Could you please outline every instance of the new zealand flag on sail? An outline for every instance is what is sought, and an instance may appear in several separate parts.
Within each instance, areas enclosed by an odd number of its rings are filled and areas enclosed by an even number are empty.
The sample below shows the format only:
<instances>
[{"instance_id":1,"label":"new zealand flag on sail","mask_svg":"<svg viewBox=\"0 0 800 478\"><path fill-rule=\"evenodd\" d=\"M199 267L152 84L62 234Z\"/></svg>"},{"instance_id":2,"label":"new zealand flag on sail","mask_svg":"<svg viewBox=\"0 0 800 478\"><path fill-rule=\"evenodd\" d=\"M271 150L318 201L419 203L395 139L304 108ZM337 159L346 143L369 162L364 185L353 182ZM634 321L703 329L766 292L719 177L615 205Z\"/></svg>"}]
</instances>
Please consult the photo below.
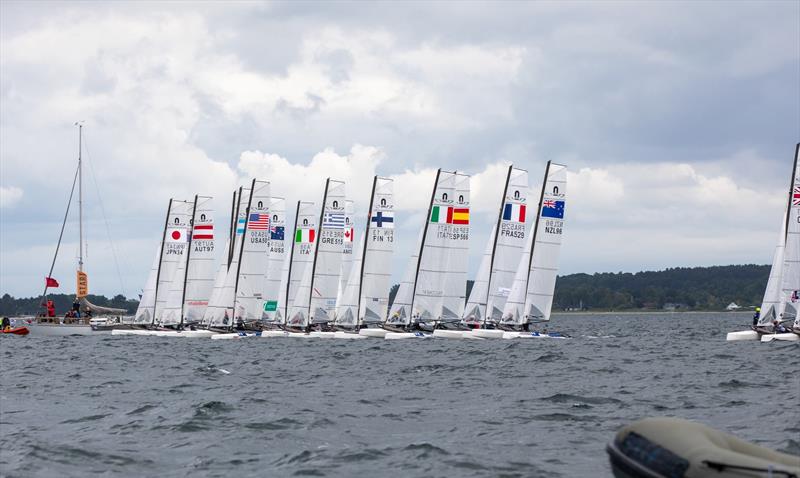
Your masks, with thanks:
<instances>
[{"instance_id":1,"label":"new zealand flag on sail","mask_svg":"<svg viewBox=\"0 0 800 478\"><path fill-rule=\"evenodd\" d=\"M544 200L542 210L542 217L564 219L564 213L565 201L557 200Z\"/></svg>"},{"instance_id":2,"label":"new zealand flag on sail","mask_svg":"<svg viewBox=\"0 0 800 478\"><path fill-rule=\"evenodd\" d=\"M284 233L285 227L283 226L274 226L270 228L271 238L273 240L284 240Z\"/></svg>"}]
</instances>

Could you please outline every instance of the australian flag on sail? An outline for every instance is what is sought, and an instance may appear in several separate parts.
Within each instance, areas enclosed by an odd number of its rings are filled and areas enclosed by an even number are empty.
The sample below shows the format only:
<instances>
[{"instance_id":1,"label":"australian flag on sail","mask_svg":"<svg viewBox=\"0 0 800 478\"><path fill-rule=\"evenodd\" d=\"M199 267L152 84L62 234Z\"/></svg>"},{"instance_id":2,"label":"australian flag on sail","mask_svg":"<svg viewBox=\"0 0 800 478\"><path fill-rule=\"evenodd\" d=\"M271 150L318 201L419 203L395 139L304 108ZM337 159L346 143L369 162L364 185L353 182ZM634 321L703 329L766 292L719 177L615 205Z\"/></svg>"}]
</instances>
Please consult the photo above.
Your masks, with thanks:
<instances>
[{"instance_id":1,"label":"australian flag on sail","mask_svg":"<svg viewBox=\"0 0 800 478\"><path fill-rule=\"evenodd\" d=\"M253 230L269 230L269 222L270 218L269 214L263 213L251 213L249 216L248 225L248 229Z\"/></svg>"},{"instance_id":2,"label":"australian flag on sail","mask_svg":"<svg viewBox=\"0 0 800 478\"><path fill-rule=\"evenodd\" d=\"M542 208L542 217L547 217L551 218L564 219L564 211L565 201L559 200L544 200Z\"/></svg>"},{"instance_id":3,"label":"australian flag on sail","mask_svg":"<svg viewBox=\"0 0 800 478\"><path fill-rule=\"evenodd\" d=\"M371 222L375 224L376 227L381 228L394 228L393 217L393 212L385 212L379 211L371 218Z\"/></svg>"},{"instance_id":4,"label":"australian flag on sail","mask_svg":"<svg viewBox=\"0 0 800 478\"><path fill-rule=\"evenodd\" d=\"M270 236L271 240L284 240L284 233L285 227L283 226L274 226L270 228L271 238Z\"/></svg>"},{"instance_id":5,"label":"australian flag on sail","mask_svg":"<svg viewBox=\"0 0 800 478\"><path fill-rule=\"evenodd\" d=\"M325 213L323 217L323 227L330 228L344 228L345 222L345 217L344 213Z\"/></svg>"}]
</instances>

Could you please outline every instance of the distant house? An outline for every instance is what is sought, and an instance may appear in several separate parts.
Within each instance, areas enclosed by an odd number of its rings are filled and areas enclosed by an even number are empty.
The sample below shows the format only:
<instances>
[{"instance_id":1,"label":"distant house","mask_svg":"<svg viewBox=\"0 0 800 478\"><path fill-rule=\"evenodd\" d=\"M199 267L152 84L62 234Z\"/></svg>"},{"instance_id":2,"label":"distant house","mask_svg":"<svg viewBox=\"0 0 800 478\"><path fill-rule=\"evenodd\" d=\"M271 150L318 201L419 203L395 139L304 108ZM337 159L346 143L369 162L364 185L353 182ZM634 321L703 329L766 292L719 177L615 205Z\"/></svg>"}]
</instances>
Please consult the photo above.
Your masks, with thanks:
<instances>
[{"instance_id":1,"label":"distant house","mask_svg":"<svg viewBox=\"0 0 800 478\"><path fill-rule=\"evenodd\" d=\"M726 308L727 311L735 311L741 309L741 307L734 302L731 302Z\"/></svg>"},{"instance_id":2,"label":"distant house","mask_svg":"<svg viewBox=\"0 0 800 478\"><path fill-rule=\"evenodd\" d=\"M681 309L686 309L688 305L681 303L666 303L663 305L663 309L669 311L675 311Z\"/></svg>"}]
</instances>

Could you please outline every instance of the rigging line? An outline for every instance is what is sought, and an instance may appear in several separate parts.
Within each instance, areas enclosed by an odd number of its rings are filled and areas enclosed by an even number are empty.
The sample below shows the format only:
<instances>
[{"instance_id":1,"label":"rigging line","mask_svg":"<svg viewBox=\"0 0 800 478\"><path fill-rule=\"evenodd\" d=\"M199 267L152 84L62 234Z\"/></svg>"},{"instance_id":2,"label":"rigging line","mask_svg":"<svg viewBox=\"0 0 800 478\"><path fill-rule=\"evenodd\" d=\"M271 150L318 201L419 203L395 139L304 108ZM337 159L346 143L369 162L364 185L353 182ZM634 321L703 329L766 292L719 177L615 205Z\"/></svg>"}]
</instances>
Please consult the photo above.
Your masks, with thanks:
<instances>
[{"instance_id":1,"label":"rigging line","mask_svg":"<svg viewBox=\"0 0 800 478\"><path fill-rule=\"evenodd\" d=\"M62 239L72 200L73 197L78 176L78 169L76 166L76 169L70 194L62 225L53 259L48 276L49 279L52 275L54 268ZM46 296L48 287L47 282L42 295L43 297L43 301Z\"/></svg>"},{"instance_id":2,"label":"rigging line","mask_svg":"<svg viewBox=\"0 0 800 478\"><path fill-rule=\"evenodd\" d=\"M109 223L108 223L102 198L100 194L99 186L96 180L96 176L93 169L93 163L91 160L86 134L84 132L84 147L87 153L87 158L92 179L94 185L104 222L116 270L122 291L122 295L127 298L126 289L122 276L116 251L110 232Z\"/></svg>"}]
</instances>

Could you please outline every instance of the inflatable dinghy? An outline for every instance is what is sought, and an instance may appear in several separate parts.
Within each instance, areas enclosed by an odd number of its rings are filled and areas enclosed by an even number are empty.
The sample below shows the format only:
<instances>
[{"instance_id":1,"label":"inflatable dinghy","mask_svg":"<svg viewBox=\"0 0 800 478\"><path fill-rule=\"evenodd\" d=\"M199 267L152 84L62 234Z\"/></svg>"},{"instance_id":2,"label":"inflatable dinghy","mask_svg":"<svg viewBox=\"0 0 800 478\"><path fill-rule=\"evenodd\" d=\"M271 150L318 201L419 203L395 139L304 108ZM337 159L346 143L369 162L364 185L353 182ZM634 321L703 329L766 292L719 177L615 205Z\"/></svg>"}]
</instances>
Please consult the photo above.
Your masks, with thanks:
<instances>
[{"instance_id":1,"label":"inflatable dinghy","mask_svg":"<svg viewBox=\"0 0 800 478\"><path fill-rule=\"evenodd\" d=\"M749 477L800 478L800 457L786 454L755 445L700 424L675 418L646 418L624 427L607 447L613 473L616 478L742 478Z\"/></svg>"}]
</instances>

